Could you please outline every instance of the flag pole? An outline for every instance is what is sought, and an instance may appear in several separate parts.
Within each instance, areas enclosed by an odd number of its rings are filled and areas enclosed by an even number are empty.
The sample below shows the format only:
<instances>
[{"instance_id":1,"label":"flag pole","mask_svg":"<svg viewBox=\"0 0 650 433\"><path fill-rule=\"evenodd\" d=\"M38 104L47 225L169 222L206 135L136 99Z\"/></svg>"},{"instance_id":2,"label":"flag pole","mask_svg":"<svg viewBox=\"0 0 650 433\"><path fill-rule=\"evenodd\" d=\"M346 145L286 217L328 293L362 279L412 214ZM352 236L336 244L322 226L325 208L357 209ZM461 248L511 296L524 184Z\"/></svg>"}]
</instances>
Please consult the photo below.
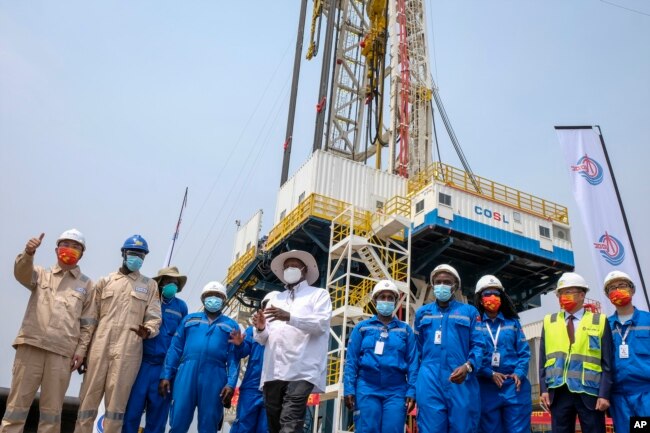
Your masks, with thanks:
<instances>
[{"instance_id":1,"label":"flag pole","mask_svg":"<svg viewBox=\"0 0 650 433\"><path fill-rule=\"evenodd\" d=\"M188 188L187 186L186 188L179 215L177 222L176 229L173 236L171 245L169 251L167 255L166 262L164 267L169 267L172 257L175 244L179 234L180 226L182 219L183 212L187 204Z\"/></svg>"},{"instance_id":2,"label":"flag pole","mask_svg":"<svg viewBox=\"0 0 650 433\"><path fill-rule=\"evenodd\" d=\"M607 163L618 202L621 212L624 224L630 244L640 280L641 285L647 305L650 309L650 301L644 280L640 264L627 218L620 193L618 188L613 169L610 161L601 129L599 125L595 125L594 128L597 128L598 135L601 143L606 162Z\"/></svg>"}]
</instances>

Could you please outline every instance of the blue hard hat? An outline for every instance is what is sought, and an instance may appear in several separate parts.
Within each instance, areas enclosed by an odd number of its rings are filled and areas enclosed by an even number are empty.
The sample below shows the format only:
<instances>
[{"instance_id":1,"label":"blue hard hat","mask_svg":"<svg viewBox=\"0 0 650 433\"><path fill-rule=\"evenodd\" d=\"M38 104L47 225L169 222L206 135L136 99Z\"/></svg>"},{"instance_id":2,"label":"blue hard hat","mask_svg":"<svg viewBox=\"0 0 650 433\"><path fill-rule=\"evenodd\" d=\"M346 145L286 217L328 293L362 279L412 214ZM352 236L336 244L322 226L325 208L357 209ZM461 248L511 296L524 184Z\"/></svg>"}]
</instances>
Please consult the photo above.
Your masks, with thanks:
<instances>
[{"instance_id":1,"label":"blue hard hat","mask_svg":"<svg viewBox=\"0 0 650 433\"><path fill-rule=\"evenodd\" d=\"M144 251L147 255L149 252L148 245L146 240L141 236L136 234L126 239L121 249L122 251L127 250L137 250Z\"/></svg>"}]
</instances>

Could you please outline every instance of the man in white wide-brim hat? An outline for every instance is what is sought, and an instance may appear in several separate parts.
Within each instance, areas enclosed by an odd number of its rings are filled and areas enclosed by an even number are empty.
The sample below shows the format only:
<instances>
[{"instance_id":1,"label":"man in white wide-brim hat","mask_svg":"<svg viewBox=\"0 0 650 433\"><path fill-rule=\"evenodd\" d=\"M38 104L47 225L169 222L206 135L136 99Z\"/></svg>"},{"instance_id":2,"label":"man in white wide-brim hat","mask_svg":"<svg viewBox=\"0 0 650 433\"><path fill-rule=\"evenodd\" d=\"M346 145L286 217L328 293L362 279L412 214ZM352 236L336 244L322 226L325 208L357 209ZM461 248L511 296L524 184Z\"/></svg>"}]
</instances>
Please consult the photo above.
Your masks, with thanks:
<instances>
[{"instance_id":1,"label":"man in white wide-brim hat","mask_svg":"<svg viewBox=\"0 0 650 433\"><path fill-rule=\"evenodd\" d=\"M255 341L265 346L261 383L267 415L270 433L285 433L302 432L305 418L307 401L310 393L324 392L330 322L332 310L330 298L326 290L312 286L319 278L318 266L313 256L305 251L293 250L279 255L271 262L271 270L285 285L286 290L276 295L264 310L259 310L253 317Z\"/></svg>"}]
</instances>

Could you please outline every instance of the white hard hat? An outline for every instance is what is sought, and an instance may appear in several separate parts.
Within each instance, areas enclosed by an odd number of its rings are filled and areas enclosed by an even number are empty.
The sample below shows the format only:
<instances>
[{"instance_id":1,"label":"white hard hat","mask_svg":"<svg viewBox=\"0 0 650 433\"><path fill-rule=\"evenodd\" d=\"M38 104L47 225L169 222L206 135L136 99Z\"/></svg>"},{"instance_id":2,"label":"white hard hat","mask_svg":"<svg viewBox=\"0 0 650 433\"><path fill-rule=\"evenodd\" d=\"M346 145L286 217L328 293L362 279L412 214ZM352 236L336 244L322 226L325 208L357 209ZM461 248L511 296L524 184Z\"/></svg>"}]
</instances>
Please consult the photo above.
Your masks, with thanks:
<instances>
[{"instance_id":1,"label":"white hard hat","mask_svg":"<svg viewBox=\"0 0 650 433\"><path fill-rule=\"evenodd\" d=\"M57 247L62 240L71 240L77 242L82 245L84 251L86 246L85 241L85 236L75 228L64 231L58 238L56 243Z\"/></svg>"},{"instance_id":2,"label":"white hard hat","mask_svg":"<svg viewBox=\"0 0 650 433\"><path fill-rule=\"evenodd\" d=\"M268 292L264 297L261 302L262 306L265 302L268 302L276 296L279 292L277 291L270 291L272 292Z\"/></svg>"},{"instance_id":3,"label":"white hard hat","mask_svg":"<svg viewBox=\"0 0 650 433\"><path fill-rule=\"evenodd\" d=\"M492 275L485 275L479 279L476 285L475 293L478 293L484 289L490 287L494 287L500 289L502 292L503 287L499 279Z\"/></svg>"},{"instance_id":4,"label":"white hard hat","mask_svg":"<svg viewBox=\"0 0 650 433\"><path fill-rule=\"evenodd\" d=\"M586 281L583 277L576 273L572 272L565 272L559 279L557 284L556 291L564 288L573 287L582 288L588 291L589 289L588 285Z\"/></svg>"},{"instance_id":5,"label":"white hard hat","mask_svg":"<svg viewBox=\"0 0 650 433\"><path fill-rule=\"evenodd\" d=\"M384 291L389 291L395 294L395 296L399 298L400 294L399 290L394 282L390 280L382 280L377 282L374 287L371 294L373 300L380 293Z\"/></svg>"},{"instance_id":6,"label":"white hard hat","mask_svg":"<svg viewBox=\"0 0 650 433\"><path fill-rule=\"evenodd\" d=\"M208 283L204 286L204 287L201 294L201 298L203 298L206 294L211 293L217 293L222 295L226 300L227 296L227 292L226 289L223 284L217 281L212 281Z\"/></svg>"},{"instance_id":7,"label":"white hard hat","mask_svg":"<svg viewBox=\"0 0 650 433\"><path fill-rule=\"evenodd\" d=\"M458 283L458 288L460 288L461 284L461 280L459 275L455 268L449 265L445 264L441 264L434 268L430 275L430 279L431 283L433 283L433 279L435 275L442 272L446 272L452 274L456 279Z\"/></svg>"},{"instance_id":8,"label":"white hard hat","mask_svg":"<svg viewBox=\"0 0 650 433\"><path fill-rule=\"evenodd\" d=\"M632 280L628 274L624 272L615 270L608 273L604 280L603 287L605 291L609 283L610 283L615 280L625 280L629 282L632 288L634 288L634 284Z\"/></svg>"}]
</instances>

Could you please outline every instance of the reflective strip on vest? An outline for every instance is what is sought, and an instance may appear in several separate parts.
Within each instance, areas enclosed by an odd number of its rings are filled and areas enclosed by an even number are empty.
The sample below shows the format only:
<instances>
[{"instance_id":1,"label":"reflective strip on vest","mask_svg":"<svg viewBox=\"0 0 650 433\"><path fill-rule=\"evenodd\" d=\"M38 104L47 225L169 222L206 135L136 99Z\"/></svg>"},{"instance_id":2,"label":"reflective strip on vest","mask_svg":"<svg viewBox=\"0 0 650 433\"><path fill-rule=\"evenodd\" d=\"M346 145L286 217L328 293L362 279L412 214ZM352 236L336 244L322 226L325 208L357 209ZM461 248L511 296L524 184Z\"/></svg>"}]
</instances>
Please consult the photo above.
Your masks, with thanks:
<instances>
[{"instance_id":1,"label":"reflective strip on vest","mask_svg":"<svg viewBox=\"0 0 650 433\"><path fill-rule=\"evenodd\" d=\"M544 322L545 346L547 351L545 364L546 382L548 388L557 388L566 384L570 391L598 396L602 372L601 359L601 343L606 323L605 315L586 311L576 327L575 342L571 345L568 336L564 312L556 313L545 317Z\"/></svg>"}]
</instances>

